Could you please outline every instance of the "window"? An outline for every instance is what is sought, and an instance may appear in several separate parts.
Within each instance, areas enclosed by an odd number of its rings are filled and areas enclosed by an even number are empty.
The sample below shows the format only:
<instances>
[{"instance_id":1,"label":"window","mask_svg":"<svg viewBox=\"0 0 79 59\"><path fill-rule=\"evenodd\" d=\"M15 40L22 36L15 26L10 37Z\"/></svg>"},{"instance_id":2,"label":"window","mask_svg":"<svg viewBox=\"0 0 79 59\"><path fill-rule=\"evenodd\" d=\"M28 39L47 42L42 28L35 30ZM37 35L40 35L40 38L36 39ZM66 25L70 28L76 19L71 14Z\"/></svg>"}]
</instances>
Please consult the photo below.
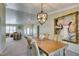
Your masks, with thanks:
<instances>
[{"instance_id":1,"label":"window","mask_svg":"<svg viewBox=\"0 0 79 59\"><path fill-rule=\"evenodd\" d=\"M9 26L6 26L6 33L9 33L10 29L9 31Z\"/></svg>"},{"instance_id":2,"label":"window","mask_svg":"<svg viewBox=\"0 0 79 59\"><path fill-rule=\"evenodd\" d=\"M24 33L27 35L32 35L32 28L28 27L24 29Z\"/></svg>"},{"instance_id":3,"label":"window","mask_svg":"<svg viewBox=\"0 0 79 59\"><path fill-rule=\"evenodd\" d=\"M28 27L27 29L27 35L31 34L30 33L30 29Z\"/></svg>"},{"instance_id":4,"label":"window","mask_svg":"<svg viewBox=\"0 0 79 59\"><path fill-rule=\"evenodd\" d=\"M24 32L25 36L27 32L26 29L27 28L24 28Z\"/></svg>"},{"instance_id":5,"label":"window","mask_svg":"<svg viewBox=\"0 0 79 59\"><path fill-rule=\"evenodd\" d=\"M6 33L11 33L16 32L16 26L6 26Z\"/></svg>"}]
</instances>

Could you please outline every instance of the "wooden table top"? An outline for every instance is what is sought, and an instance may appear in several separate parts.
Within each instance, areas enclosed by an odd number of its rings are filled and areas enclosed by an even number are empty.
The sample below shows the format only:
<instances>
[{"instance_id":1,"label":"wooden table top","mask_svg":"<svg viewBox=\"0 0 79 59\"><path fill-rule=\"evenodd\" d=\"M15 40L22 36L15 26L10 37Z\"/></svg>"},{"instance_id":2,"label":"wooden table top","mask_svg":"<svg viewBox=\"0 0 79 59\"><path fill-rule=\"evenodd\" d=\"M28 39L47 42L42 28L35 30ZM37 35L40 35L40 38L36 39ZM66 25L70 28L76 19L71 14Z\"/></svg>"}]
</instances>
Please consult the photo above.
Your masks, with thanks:
<instances>
[{"instance_id":1,"label":"wooden table top","mask_svg":"<svg viewBox=\"0 0 79 59\"><path fill-rule=\"evenodd\" d=\"M50 39L46 40L41 40L43 41L39 40L36 40L37 42L38 47L44 51L48 54L57 50L66 46L67 44L62 43L54 40L48 40Z\"/></svg>"}]
</instances>

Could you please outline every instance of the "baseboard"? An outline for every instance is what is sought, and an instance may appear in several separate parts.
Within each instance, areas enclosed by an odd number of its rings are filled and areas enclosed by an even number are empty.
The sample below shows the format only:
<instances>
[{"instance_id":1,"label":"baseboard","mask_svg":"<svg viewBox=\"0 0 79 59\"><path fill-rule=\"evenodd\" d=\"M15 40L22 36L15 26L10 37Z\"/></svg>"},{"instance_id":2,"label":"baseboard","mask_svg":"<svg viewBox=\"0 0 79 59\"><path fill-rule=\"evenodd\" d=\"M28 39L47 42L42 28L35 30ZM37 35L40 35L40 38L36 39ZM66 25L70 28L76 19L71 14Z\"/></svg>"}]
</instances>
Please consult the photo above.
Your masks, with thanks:
<instances>
[{"instance_id":1,"label":"baseboard","mask_svg":"<svg viewBox=\"0 0 79 59\"><path fill-rule=\"evenodd\" d=\"M67 49L68 50L78 55L79 55L79 52L73 51L75 50Z\"/></svg>"},{"instance_id":2,"label":"baseboard","mask_svg":"<svg viewBox=\"0 0 79 59\"><path fill-rule=\"evenodd\" d=\"M6 45L1 51L0 49L0 55L3 55L3 53L6 49Z\"/></svg>"},{"instance_id":3,"label":"baseboard","mask_svg":"<svg viewBox=\"0 0 79 59\"><path fill-rule=\"evenodd\" d=\"M68 44L68 45L67 49L73 52L74 53L78 54L79 56L79 51L78 50L76 51L72 48L70 47L73 46L77 45L69 42L62 41L63 43ZM79 48L78 47L78 49L79 49Z\"/></svg>"}]
</instances>

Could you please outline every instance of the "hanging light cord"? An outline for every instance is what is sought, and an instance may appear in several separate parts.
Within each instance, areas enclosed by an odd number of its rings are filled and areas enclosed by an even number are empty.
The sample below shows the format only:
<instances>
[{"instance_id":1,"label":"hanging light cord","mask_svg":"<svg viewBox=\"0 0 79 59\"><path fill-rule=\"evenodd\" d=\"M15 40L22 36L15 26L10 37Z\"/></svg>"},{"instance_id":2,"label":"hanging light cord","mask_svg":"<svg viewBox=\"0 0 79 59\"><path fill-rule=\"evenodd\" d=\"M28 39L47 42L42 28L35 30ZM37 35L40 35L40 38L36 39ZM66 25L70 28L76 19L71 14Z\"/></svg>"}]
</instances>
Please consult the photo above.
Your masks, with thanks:
<instances>
[{"instance_id":1,"label":"hanging light cord","mask_svg":"<svg viewBox=\"0 0 79 59\"><path fill-rule=\"evenodd\" d=\"M43 12L43 3L41 3L41 12Z\"/></svg>"}]
</instances>

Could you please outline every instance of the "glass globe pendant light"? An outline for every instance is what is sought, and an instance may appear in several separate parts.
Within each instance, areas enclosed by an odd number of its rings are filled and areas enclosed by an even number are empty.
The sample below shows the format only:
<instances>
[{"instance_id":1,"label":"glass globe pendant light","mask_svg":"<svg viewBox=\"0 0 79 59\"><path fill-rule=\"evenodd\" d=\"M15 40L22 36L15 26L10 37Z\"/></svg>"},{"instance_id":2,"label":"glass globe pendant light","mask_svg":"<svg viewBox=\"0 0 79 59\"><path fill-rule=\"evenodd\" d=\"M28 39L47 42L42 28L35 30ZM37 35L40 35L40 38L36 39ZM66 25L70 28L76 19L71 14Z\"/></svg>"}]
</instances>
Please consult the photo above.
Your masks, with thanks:
<instances>
[{"instance_id":1,"label":"glass globe pendant light","mask_svg":"<svg viewBox=\"0 0 79 59\"><path fill-rule=\"evenodd\" d=\"M43 3L41 3L41 12L37 13L37 19L40 24L43 25L46 21L48 17L48 14L44 12L43 11Z\"/></svg>"}]
</instances>

